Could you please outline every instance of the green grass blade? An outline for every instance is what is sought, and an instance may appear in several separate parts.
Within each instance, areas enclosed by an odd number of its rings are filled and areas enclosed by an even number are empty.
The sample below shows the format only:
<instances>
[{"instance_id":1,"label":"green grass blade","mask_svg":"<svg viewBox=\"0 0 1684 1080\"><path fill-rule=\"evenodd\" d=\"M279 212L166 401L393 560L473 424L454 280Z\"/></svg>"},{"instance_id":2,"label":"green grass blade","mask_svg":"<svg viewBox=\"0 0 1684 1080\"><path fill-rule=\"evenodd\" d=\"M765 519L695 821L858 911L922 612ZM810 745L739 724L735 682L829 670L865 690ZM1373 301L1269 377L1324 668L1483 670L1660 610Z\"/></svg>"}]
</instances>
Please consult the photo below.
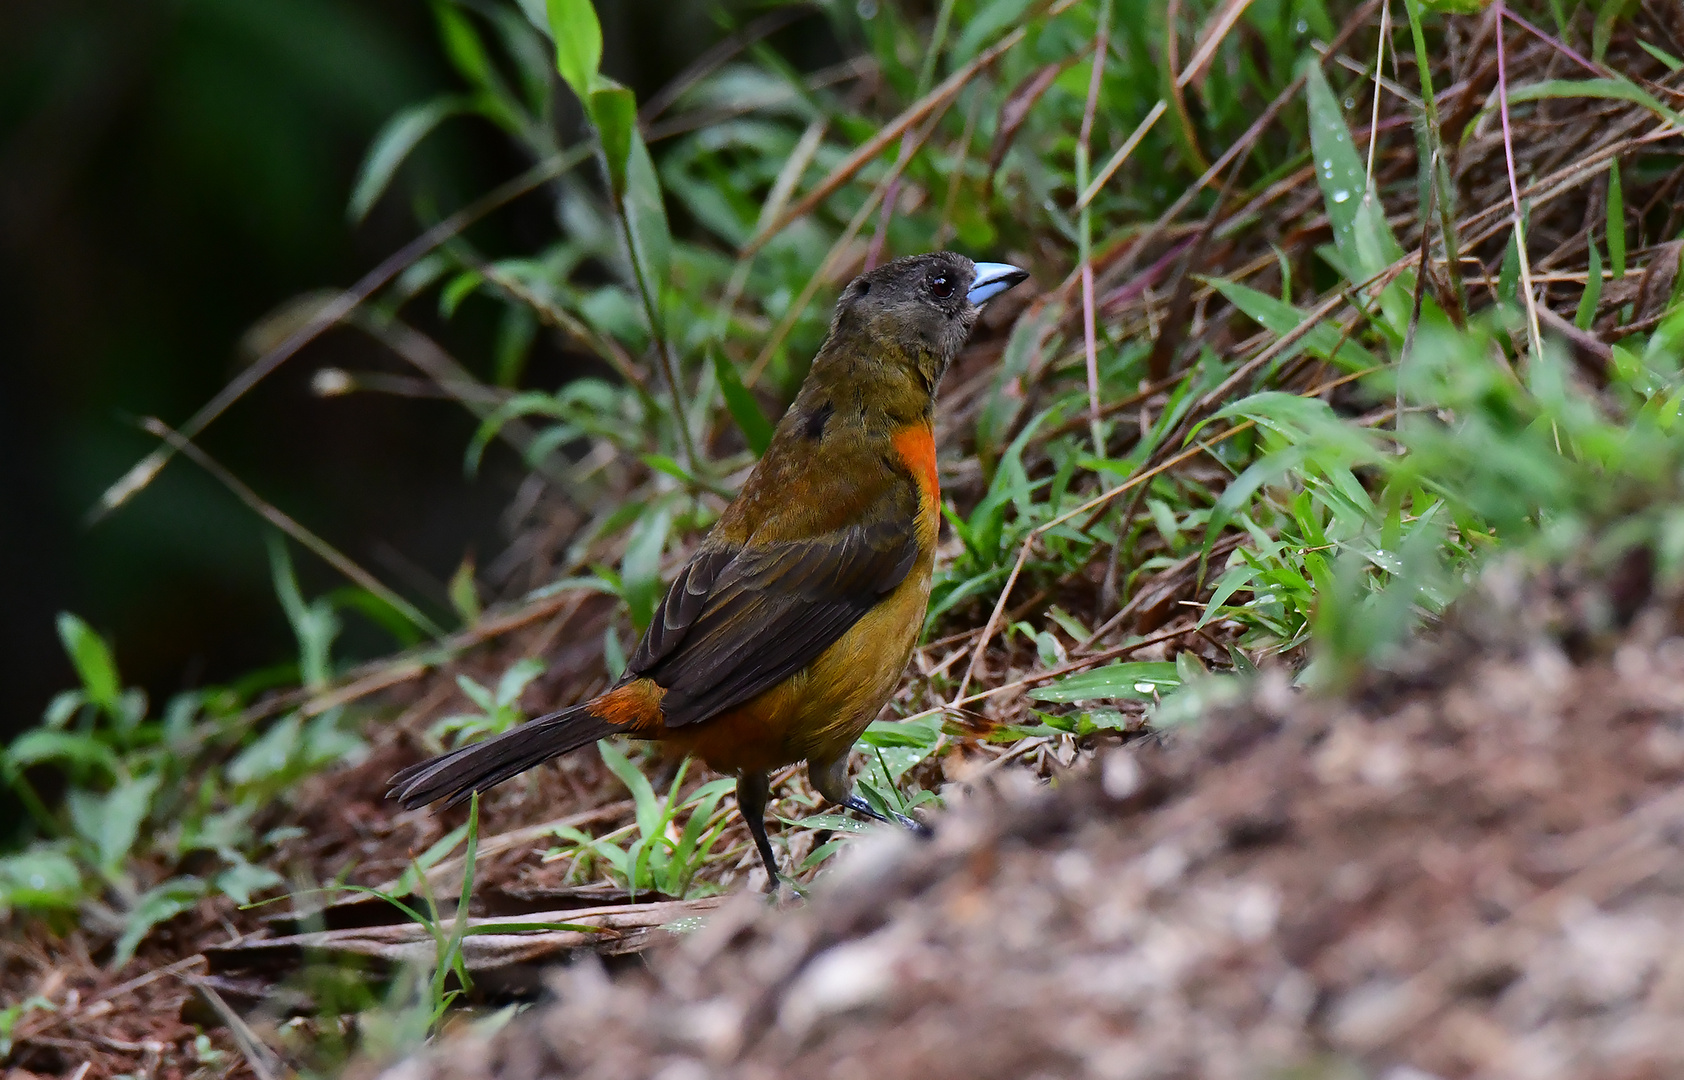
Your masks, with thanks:
<instances>
[{"instance_id":1,"label":"green grass blade","mask_svg":"<svg viewBox=\"0 0 1684 1080\"><path fill-rule=\"evenodd\" d=\"M1588 330L1592 324L1599 306L1602 289L1602 270L1601 259L1598 247L1593 237L1588 240L1588 265L1586 286L1575 314L1574 323L1580 330Z\"/></svg>"}]
</instances>

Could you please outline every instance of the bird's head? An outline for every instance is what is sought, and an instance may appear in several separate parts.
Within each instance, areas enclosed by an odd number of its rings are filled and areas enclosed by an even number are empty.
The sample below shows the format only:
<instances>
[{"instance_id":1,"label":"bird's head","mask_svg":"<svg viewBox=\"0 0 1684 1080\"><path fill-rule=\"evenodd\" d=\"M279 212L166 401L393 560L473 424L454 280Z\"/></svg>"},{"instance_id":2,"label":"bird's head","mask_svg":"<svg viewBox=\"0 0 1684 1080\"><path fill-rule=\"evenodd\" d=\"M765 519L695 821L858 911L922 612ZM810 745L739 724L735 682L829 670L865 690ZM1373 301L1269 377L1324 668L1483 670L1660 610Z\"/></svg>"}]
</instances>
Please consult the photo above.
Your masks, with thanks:
<instances>
[{"instance_id":1,"label":"bird's head","mask_svg":"<svg viewBox=\"0 0 1684 1080\"><path fill-rule=\"evenodd\" d=\"M836 307L826 351L835 349L880 361L909 365L932 394L943 372L963 346L985 302L1027 278L1027 272L1002 263L977 263L957 253L942 251L897 259L859 275L844 289Z\"/></svg>"}]
</instances>

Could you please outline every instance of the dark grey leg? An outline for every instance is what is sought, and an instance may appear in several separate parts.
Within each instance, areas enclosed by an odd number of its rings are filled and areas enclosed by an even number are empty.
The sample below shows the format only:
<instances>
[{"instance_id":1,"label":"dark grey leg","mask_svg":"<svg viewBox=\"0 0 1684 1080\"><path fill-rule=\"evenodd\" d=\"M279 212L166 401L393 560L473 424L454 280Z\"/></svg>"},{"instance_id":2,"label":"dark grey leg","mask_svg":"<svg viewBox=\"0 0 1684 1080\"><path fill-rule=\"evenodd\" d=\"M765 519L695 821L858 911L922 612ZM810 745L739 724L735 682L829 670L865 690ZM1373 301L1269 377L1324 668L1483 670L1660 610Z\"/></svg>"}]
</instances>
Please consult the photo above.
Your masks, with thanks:
<instances>
[{"instance_id":1,"label":"dark grey leg","mask_svg":"<svg viewBox=\"0 0 1684 1080\"><path fill-rule=\"evenodd\" d=\"M739 811L750 830L769 877L769 890L777 891L780 875L775 855L766 832L765 813L770 791L769 778L765 772L744 772L738 774L736 789Z\"/></svg>"},{"instance_id":2,"label":"dark grey leg","mask_svg":"<svg viewBox=\"0 0 1684 1080\"><path fill-rule=\"evenodd\" d=\"M809 762L809 779L814 789L830 802L851 810L870 819L888 823L891 819L880 813L865 800L853 792L847 773L847 760L845 756L830 762L822 763L814 761ZM892 813L893 820L918 836L928 838L931 834L929 827L914 819L898 813Z\"/></svg>"}]
</instances>

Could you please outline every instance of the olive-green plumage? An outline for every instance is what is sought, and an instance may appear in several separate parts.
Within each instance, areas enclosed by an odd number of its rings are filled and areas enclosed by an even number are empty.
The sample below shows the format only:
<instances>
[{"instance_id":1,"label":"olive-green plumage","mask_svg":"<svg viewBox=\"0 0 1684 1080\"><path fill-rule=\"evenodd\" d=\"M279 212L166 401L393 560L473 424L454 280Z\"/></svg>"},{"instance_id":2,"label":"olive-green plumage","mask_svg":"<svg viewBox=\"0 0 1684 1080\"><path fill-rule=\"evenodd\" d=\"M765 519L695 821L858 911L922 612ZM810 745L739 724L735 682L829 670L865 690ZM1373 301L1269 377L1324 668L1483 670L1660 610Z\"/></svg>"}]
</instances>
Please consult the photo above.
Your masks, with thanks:
<instances>
[{"instance_id":1,"label":"olive-green plumage","mask_svg":"<svg viewBox=\"0 0 1684 1080\"><path fill-rule=\"evenodd\" d=\"M673 582L617 685L598 698L405 770L393 778L394 792L409 807L446 797L454 802L558 755L615 732L653 739L739 776L739 805L774 880L778 872L763 824L767 770L805 759L816 790L836 803L879 816L849 791L845 767L849 750L895 689L922 624L927 603L940 518L932 424L936 386L974 324L981 302L1026 276L1010 267L986 263L988 278L963 256L943 252L897 260L857 277L840 297L829 335L759 465Z\"/></svg>"}]
</instances>

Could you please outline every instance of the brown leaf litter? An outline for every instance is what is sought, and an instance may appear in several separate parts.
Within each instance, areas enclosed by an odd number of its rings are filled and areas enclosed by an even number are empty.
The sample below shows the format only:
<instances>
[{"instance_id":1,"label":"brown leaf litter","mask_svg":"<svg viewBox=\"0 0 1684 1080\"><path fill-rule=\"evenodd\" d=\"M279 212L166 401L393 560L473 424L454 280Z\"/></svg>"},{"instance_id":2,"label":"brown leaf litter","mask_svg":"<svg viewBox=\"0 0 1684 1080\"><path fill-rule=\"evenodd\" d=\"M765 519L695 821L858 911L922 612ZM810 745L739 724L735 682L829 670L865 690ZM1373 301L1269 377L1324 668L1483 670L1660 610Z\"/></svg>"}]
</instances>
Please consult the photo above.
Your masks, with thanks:
<instances>
[{"instance_id":1,"label":"brown leaf litter","mask_svg":"<svg viewBox=\"0 0 1684 1080\"><path fill-rule=\"evenodd\" d=\"M1607 629L1630 600L1615 587L1567 586L1559 574L1521 582L1499 568L1447 626L1344 695L1314 699L1266 677L1246 702L1188 732L1109 751L1093 769L1054 788L1009 784L946 815L928 846L891 834L860 848L806 909L780 912L744 895L643 969L608 975L598 963L577 964L549 980L556 1000L490 1038L461 1039L386 1072L391 1078L706 1077L1191 1077L1340 1076L1638 1080L1684 1075L1684 606L1654 601L1621 633Z\"/></svg>"}]
</instances>

